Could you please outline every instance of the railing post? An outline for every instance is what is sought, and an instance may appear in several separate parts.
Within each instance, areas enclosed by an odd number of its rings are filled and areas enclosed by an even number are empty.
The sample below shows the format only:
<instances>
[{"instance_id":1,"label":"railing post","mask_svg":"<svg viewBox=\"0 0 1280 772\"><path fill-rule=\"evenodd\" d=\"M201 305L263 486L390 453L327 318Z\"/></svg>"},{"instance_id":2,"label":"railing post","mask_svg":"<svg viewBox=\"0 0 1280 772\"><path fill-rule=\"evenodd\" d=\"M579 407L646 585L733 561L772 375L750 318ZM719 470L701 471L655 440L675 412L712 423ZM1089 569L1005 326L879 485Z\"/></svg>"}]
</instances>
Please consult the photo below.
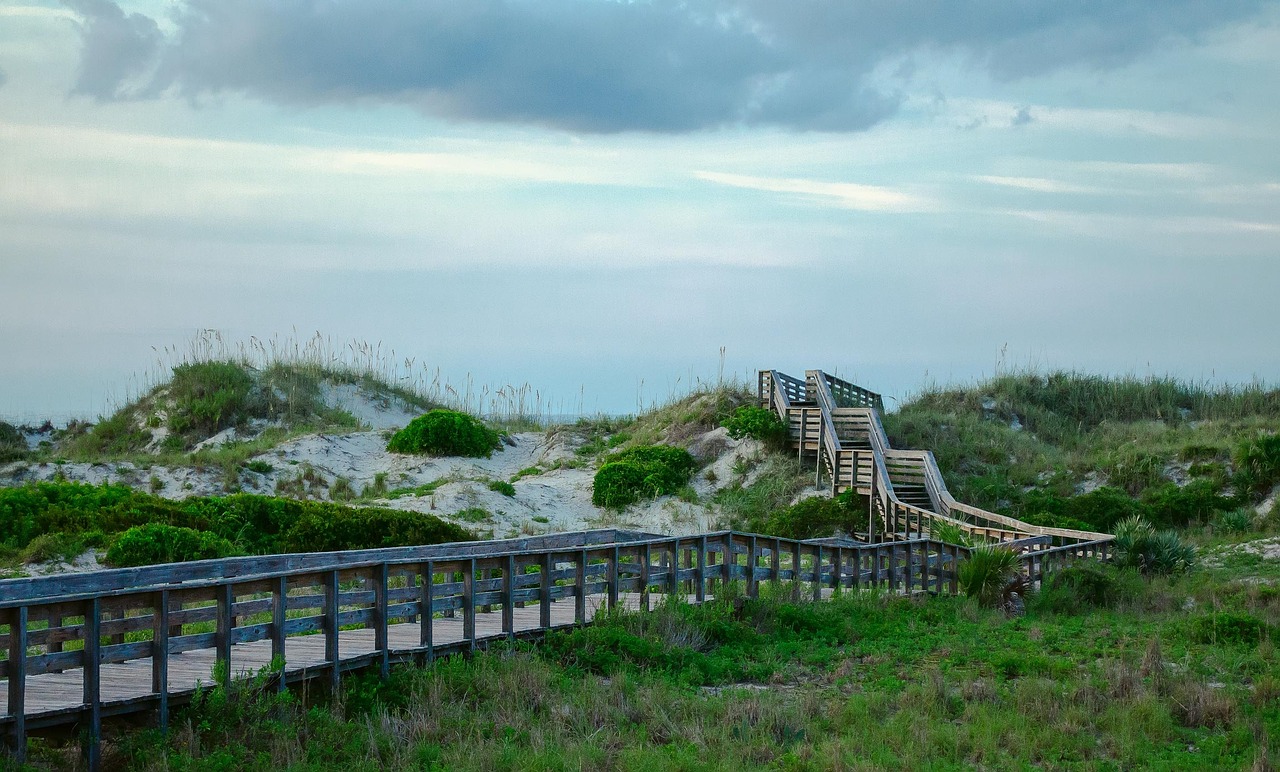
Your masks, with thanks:
<instances>
[{"instance_id":1,"label":"railing post","mask_svg":"<svg viewBox=\"0 0 1280 772\"><path fill-rule=\"evenodd\" d=\"M232 609L234 600L233 587L228 583L217 585L216 594L216 611L217 615L215 639L215 661L221 665L220 686L226 688L230 685L232 663L231 659L232 633L233 620L232 615Z\"/></svg>"},{"instance_id":2,"label":"railing post","mask_svg":"<svg viewBox=\"0 0 1280 772\"><path fill-rule=\"evenodd\" d=\"M747 572L748 572L747 581L748 596L754 598L758 598L758 586L756 576L756 571L759 555L757 538L754 534L749 537L748 551Z\"/></svg>"},{"instance_id":3,"label":"railing post","mask_svg":"<svg viewBox=\"0 0 1280 772\"><path fill-rule=\"evenodd\" d=\"M169 640L168 636L169 624L169 591L165 589L153 595L152 656L152 692L157 695L157 725L162 734L168 732L168 672Z\"/></svg>"},{"instance_id":4,"label":"railing post","mask_svg":"<svg viewBox=\"0 0 1280 772\"><path fill-rule=\"evenodd\" d=\"M19 764L26 764L27 742L25 716L26 668L29 609L26 605L11 609L10 624L8 662L8 712L12 721L10 728L10 747L13 760Z\"/></svg>"},{"instance_id":5,"label":"railing post","mask_svg":"<svg viewBox=\"0 0 1280 772\"><path fill-rule=\"evenodd\" d=\"M280 662L280 671L276 678L276 692L282 692L287 688L285 667L286 659L286 628L288 601L288 578L280 575L275 581L272 591L272 609L271 638L272 660Z\"/></svg>"},{"instance_id":6,"label":"railing post","mask_svg":"<svg viewBox=\"0 0 1280 772\"><path fill-rule=\"evenodd\" d=\"M549 630L552 624L551 605L553 601L552 592L554 586L553 577L553 568L554 564L551 552L546 552L541 557L541 563L539 619L539 625L544 631Z\"/></svg>"},{"instance_id":7,"label":"railing post","mask_svg":"<svg viewBox=\"0 0 1280 772\"><path fill-rule=\"evenodd\" d=\"M697 552L697 566L695 574L696 581L695 596L696 603L704 603L706 596L706 564L708 552L707 546L707 537L704 535L699 537Z\"/></svg>"},{"instance_id":8,"label":"railing post","mask_svg":"<svg viewBox=\"0 0 1280 772\"><path fill-rule=\"evenodd\" d=\"M101 610L100 599L95 597L85 602L84 624L82 628L83 644L83 693L82 700L86 716L87 730L84 751L86 766L91 770L100 769L101 719L100 679L101 653Z\"/></svg>"},{"instance_id":9,"label":"railing post","mask_svg":"<svg viewBox=\"0 0 1280 772\"><path fill-rule=\"evenodd\" d=\"M679 570L680 548L680 540L677 536L671 543L669 550L669 560L666 587L666 592L669 598L673 598L680 593Z\"/></svg>"},{"instance_id":10,"label":"railing post","mask_svg":"<svg viewBox=\"0 0 1280 772\"><path fill-rule=\"evenodd\" d=\"M822 598L821 594L822 586L822 567L823 549L821 545L817 545L815 551L814 564L813 599L819 602Z\"/></svg>"},{"instance_id":11,"label":"railing post","mask_svg":"<svg viewBox=\"0 0 1280 772\"><path fill-rule=\"evenodd\" d=\"M588 552L584 548L580 553L576 564L575 583L575 624L580 625L585 624L586 620L586 574L588 558Z\"/></svg>"},{"instance_id":12,"label":"railing post","mask_svg":"<svg viewBox=\"0 0 1280 772\"><path fill-rule=\"evenodd\" d=\"M606 574L608 595L607 599L608 607L611 611L616 608L619 600L619 569L620 549L616 544L612 550L612 554L608 561L609 565L608 573Z\"/></svg>"},{"instance_id":13,"label":"railing post","mask_svg":"<svg viewBox=\"0 0 1280 772\"><path fill-rule=\"evenodd\" d=\"M325 573L324 585L325 659L330 665L330 684L335 697L340 686L340 624L339 620L340 610L340 578L339 571L335 569Z\"/></svg>"},{"instance_id":14,"label":"railing post","mask_svg":"<svg viewBox=\"0 0 1280 772\"><path fill-rule=\"evenodd\" d=\"M776 584L781 581L781 551L782 539L775 537L771 548L772 552L771 557L771 581Z\"/></svg>"},{"instance_id":15,"label":"railing post","mask_svg":"<svg viewBox=\"0 0 1280 772\"><path fill-rule=\"evenodd\" d=\"M802 551L801 542L797 540L792 542L792 574L791 578L792 588L792 600L798 602L801 597L801 585L803 581L802 570Z\"/></svg>"},{"instance_id":16,"label":"railing post","mask_svg":"<svg viewBox=\"0 0 1280 772\"><path fill-rule=\"evenodd\" d=\"M651 551L651 546L647 541L641 549L641 558L640 575L641 593L640 600L642 610L646 611L650 610L650 594L649 587L651 563L652 556Z\"/></svg>"},{"instance_id":17,"label":"railing post","mask_svg":"<svg viewBox=\"0 0 1280 772\"><path fill-rule=\"evenodd\" d=\"M736 556L733 549L733 532L729 531L723 538L722 580L724 585L722 592L733 580L733 569L736 563Z\"/></svg>"},{"instance_id":18,"label":"railing post","mask_svg":"<svg viewBox=\"0 0 1280 772\"><path fill-rule=\"evenodd\" d=\"M514 640L514 597L516 578L516 563L514 553L508 553L502 570L503 574L502 619L502 630L510 640Z\"/></svg>"},{"instance_id":19,"label":"railing post","mask_svg":"<svg viewBox=\"0 0 1280 772\"><path fill-rule=\"evenodd\" d=\"M462 598L463 608L463 634L464 640L468 645L470 650L474 650L476 646L475 635L475 589L476 561L473 557L466 564L464 569Z\"/></svg>"},{"instance_id":20,"label":"railing post","mask_svg":"<svg viewBox=\"0 0 1280 772\"><path fill-rule=\"evenodd\" d=\"M434 616L434 562L429 560L420 566L423 575L419 611L419 632L420 646L425 647L428 662L434 661L434 641L433 636L434 628L433 624Z\"/></svg>"},{"instance_id":21,"label":"railing post","mask_svg":"<svg viewBox=\"0 0 1280 772\"><path fill-rule=\"evenodd\" d=\"M378 653L379 659L379 674L384 680L389 677L390 657L389 636L388 599L389 568L387 562L383 562L375 567L374 583L375 603L375 649Z\"/></svg>"}]
</instances>

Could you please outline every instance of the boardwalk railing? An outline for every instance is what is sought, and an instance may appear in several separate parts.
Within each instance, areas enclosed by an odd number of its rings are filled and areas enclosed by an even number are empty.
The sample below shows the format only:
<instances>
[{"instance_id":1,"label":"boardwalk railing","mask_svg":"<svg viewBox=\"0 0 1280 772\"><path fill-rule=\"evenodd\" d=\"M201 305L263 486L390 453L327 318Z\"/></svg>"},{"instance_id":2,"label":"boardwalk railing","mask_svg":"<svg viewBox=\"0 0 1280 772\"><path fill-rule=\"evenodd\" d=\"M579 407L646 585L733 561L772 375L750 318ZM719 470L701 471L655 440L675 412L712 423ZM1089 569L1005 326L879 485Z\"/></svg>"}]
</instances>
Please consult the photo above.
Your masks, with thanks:
<instances>
[{"instance_id":1,"label":"boardwalk railing","mask_svg":"<svg viewBox=\"0 0 1280 772\"><path fill-rule=\"evenodd\" d=\"M948 525L982 541L1007 543L1024 551L1073 546L1101 554L1113 536L1103 533L1039 526L958 502L948 491L931 451L892 449L880 418L883 403L880 396L816 369L808 370L803 381L770 369L758 373L759 404L776 412L788 427L790 441L800 456L815 459L815 483L826 473L833 494L853 488L871 500L870 519L879 520L888 538L925 538L938 526ZM915 492L913 501L901 495L904 488Z\"/></svg>"},{"instance_id":2,"label":"boardwalk railing","mask_svg":"<svg viewBox=\"0 0 1280 772\"><path fill-rule=\"evenodd\" d=\"M796 597L820 598L837 588L958 593L958 566L969 550L925 538L867 545L841 540L800 541L729 531L681 538L616 531L592 531L540 539L463 543L391 550L256 557L67 576L68 592L53 594L58 579L0 580L0 704L6 709L0 721L13 756L24 759L28 732L77 724L87 739L88 766L97 767L103 717L153 711L160 727L167 727L169 709L218 677L225 683L235 675L270 668L278 688L310 677L337 684L343 671L376 666L384 675L393 662L429 660L438 655L590 621L601 608L650 608L658 597L674 595L696 604L716 595L727 582L742 582L747 595L756 595L760 582L787 582ZM1080 556L1064 551L1061 561Z\"/></svg>"}]
</instances>

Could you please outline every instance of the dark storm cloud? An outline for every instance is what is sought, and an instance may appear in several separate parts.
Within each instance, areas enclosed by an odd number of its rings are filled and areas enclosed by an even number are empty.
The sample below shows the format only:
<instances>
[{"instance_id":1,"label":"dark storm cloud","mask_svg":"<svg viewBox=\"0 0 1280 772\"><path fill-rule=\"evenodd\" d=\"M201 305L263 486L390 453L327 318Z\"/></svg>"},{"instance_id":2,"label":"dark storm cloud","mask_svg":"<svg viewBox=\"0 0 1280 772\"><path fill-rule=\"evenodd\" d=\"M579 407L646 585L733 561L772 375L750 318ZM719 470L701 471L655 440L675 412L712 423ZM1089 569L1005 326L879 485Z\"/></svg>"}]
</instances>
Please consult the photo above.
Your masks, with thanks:
<instances>
[{"instance_id":1,"label":"dark storm cloud","mask_svg":"<svg viewBox=\"0 0 1280 772\"><path fill-rule=\"evenodd\" d=\"M1124 63L1171 38L1194 36L1257 11L1263 0L1076 0L1069 2L878 0L669 0L626 2L613 0L189 0L175 16L177 33L163 41L152 19L124 13L110 0L67 0L86 19L79 91L102 98L153 95L170 88L192 97L229 90L281 103L390 102L410 104L429 114L458 119L526 123L593 132L632 130L681 132L727 124L765 125L834 131L863 129L894 113L897 98L868 87L865 78L881 61L925 48L959 52L998 78L1016 78L1070 66L1105 68Z\"/></svg>"}]
</instances>

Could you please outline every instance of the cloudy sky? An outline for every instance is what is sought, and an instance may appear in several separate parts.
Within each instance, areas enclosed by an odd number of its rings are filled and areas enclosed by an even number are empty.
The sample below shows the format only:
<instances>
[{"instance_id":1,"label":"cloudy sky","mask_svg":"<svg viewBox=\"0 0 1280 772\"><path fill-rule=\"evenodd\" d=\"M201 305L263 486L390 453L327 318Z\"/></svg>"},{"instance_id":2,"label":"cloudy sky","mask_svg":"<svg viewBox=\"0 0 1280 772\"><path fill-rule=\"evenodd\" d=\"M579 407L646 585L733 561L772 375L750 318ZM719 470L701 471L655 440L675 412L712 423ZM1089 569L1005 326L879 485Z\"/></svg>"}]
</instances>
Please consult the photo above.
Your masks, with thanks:
<instances>
[{"instance_id":1,"label":"cloudy sky","mask_svg":"<svg viewBox=\"0 0 1280 772\"><path fill-rule=\"evenodd\" d=\"M528 383L564 408L624 412L717 374L723 346L726 372L824 367L894 396L931 382L970 381L1003 364L1227 381L1280 380L1280 3L1248 0L968 0L135 0L0 0L0 416L93 414L128 392L166 349L210 328L233 340L289 335L365 340L461 382Z\"/></svg>"}]
</instances>

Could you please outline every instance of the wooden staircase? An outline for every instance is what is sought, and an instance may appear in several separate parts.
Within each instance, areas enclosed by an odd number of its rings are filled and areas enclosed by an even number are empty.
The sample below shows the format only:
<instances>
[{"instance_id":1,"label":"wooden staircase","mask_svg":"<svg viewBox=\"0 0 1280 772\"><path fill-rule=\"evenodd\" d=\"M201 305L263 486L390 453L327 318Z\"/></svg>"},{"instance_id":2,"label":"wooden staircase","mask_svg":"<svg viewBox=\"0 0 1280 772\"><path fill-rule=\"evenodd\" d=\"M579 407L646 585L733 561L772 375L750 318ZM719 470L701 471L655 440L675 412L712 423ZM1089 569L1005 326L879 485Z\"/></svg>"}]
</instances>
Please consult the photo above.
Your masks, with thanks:
<instances>
[{"instance_id":1,"label":"wooden staircase","mask_svg":"<svg viewBox=\"0 0 1280 772\"><path fill-rule=\"evenodd\" d=\"M951 525L980 541L1009 543L1022 550L1102 544L1114 538L1109 534L1039 526L957 502L948 491L931 452L893 449L881 423L882 396L819 370L808 370L803 381L774 370L761 370L757 381L760 405L777 413L789 429L789 443L800 459L814 464L816 484L826 480L833 495L852 489L869 498L871 520L879 522L885 539L900 540L928 537L941 524Z\"/></svg>"}]
</instances>

